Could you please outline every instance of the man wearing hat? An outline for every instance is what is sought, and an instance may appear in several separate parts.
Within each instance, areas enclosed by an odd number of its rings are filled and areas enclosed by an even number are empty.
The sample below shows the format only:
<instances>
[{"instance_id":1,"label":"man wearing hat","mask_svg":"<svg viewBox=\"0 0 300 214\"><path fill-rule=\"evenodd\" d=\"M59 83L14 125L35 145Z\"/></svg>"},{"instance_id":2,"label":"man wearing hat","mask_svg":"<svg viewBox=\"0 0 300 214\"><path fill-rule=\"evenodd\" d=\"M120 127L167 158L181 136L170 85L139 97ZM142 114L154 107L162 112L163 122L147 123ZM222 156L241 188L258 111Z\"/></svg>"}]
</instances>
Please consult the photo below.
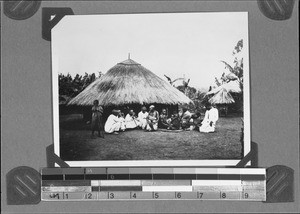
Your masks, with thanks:
<instances>
[{"instance_id":1,"label":"man wearing hat","mask_svg":"<svg viewBox=\"0 0 300 214\"><path fill-rule=\"evenodd\" d=\"M153 131L158 129L158 127L159 113L155 110L155 106L153 105L152 104L149 108L149 114L147 118L147 125L146 129L149 131Z\"/></svg>"},{"instance_id":2,"label":"man wearing hat","mask_svg":"<svg viewBox=\"0 0 300 214\"><path fill-rule=\"evenodd\" d=\"M147 125L147 120L148 114L147 109L144 105L141 109L142 110L138 113L138 117L139 125L142 129L145 129Z\"/></svg>"}]
</instances>

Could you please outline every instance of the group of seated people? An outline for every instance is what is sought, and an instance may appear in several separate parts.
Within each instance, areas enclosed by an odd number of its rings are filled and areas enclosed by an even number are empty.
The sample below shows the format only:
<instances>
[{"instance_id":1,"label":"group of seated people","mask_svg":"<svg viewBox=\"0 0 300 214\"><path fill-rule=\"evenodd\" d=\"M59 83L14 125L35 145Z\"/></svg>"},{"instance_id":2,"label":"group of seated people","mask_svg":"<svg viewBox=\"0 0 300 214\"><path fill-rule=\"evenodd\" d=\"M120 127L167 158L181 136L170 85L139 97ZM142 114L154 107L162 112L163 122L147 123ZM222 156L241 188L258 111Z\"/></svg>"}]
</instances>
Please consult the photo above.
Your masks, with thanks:
<instances>
[{"instance_id":1,"label":"group of seated people","mask_svg":"<svg viewBox=\"0 0 300 214\"><path fill-rule=\"evenodd\" d=\"M206 133L215 131L215 125L218 118L218 111L215 106L207 107L204 118L202 120L200 112L192 113L186 108L182 108L182 111L178 114L175 110L169 118L166 109L162 109L161 113L159 114L154 105L151 105L148 112L145 106L142 107L140 111L137 116L131 108L125 118L123 113L119 110L113 110L111 114L108 118L104 126L105 133L111 133L118 134L119 131L124 131L127 129L134 129L139 128L148 131L154 131L158 129L177 130L198 130Z\"/></svg>"},{"instance_id":2,"label":"group of seated people","mask_svg":"<svg viewBox=\"0 0 300 214\"><path fill-rule=\"evenodd\" d=\"M104 129L106 133L112 133L117 134L118 131L125 131L126 129L130 129L141 128L149 131L156 130L158 129L157 125L159 118L159 114L155 109L154 105L149 106L149 112L147 112L147 109L144 105L138 114L137 117L135 113L131 108L125 118L123 113L119 110L113 110L111 115L108 118L105 124Z\"/></svg>"}]
</instances>

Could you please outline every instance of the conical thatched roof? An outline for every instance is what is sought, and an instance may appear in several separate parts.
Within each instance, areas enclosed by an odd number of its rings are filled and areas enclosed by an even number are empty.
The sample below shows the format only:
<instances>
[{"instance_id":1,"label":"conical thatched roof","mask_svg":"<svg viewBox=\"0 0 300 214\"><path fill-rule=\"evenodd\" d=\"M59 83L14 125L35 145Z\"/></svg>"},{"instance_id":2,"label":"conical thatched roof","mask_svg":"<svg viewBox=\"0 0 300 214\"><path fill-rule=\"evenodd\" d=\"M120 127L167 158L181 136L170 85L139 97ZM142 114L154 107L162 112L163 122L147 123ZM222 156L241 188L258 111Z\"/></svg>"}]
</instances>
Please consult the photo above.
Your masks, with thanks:
<instances>
[{"instance_id":1,"label":"conical thatched roof","mask_svg":"<svg viewBox=\"0 0 300 214\"><path fill-rule=\"evenodd\" d=\"M233 103L235 102L233 98L230 93L229 94L227 90L223 88L212 97L208 100L211 104L228 104Z\"/></svg>"},{"instance_id":2,"label":"conical thatched roof","mask_svg":"<svg viewBox=\"0 0 300 214\"><path fill-rule=\"evenodd\" d=\"M218 93L221 89L225 89L228 92L236 93L240 93L241 91L240 85L238 81L237 80L235 81L231 81L211 90L212 91L207 92L206 96L207 95L209 95Z\"/></svg>"},{"instance_id":3,"label":"conical thatched roof","mask_svg":"<svg viewBox=\"0 0 300 214\"><path fill-rule=\"evenodd\" d=\"M178 90L135 61L129 59L120 63L119 63L113 67L104 75L99 79L96 80L92 83L84 90L69 102L68 105L80 105L84 106L88 105L92 105L94 100L99 100L100 104L104 106L134 104L149 104L153 103L164 104L183 104L192 102L188 97Z\"/></svg>"}]
</instances>

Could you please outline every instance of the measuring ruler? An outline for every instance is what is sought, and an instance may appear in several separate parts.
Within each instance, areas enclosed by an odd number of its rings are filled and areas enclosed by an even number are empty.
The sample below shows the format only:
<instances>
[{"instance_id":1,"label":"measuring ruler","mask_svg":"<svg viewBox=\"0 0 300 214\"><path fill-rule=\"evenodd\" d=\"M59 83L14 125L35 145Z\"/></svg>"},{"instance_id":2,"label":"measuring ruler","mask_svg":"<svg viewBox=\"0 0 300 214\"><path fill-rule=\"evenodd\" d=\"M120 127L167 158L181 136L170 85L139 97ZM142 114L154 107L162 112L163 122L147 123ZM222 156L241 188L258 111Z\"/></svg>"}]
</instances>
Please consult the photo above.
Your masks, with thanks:
<instances>
[{"instance_id":1,"label":"measuring ruler","mask_svg":"<svg viewBox=\"0 0 300 214\"><path fill-rule=\"evenodd\" d=\"M266 201L266 170L263 168L43 168L41 171L42 178L41 191L41 201L73 201L104 200L213 200Z\"/></svg>"}]
</instances>

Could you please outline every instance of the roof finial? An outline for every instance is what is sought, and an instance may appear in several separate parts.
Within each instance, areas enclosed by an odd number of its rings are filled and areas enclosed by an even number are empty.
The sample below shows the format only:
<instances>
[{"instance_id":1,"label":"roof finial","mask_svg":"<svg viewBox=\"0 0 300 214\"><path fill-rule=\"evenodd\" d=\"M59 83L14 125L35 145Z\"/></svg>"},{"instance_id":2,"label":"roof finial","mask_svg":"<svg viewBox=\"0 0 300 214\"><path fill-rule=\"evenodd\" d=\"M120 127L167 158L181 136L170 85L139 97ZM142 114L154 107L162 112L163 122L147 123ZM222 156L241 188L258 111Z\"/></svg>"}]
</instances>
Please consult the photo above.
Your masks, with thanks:
<instances>
[{"instance_id":1,"label":"roof finial","mask_svg":"<svg viewBox=\"0 0 300 214\"><path fill-rule=\"evenodd\" d=\"M128 53L128 59L130 59L130 53Z\"/></svg>"}]
</instances>

